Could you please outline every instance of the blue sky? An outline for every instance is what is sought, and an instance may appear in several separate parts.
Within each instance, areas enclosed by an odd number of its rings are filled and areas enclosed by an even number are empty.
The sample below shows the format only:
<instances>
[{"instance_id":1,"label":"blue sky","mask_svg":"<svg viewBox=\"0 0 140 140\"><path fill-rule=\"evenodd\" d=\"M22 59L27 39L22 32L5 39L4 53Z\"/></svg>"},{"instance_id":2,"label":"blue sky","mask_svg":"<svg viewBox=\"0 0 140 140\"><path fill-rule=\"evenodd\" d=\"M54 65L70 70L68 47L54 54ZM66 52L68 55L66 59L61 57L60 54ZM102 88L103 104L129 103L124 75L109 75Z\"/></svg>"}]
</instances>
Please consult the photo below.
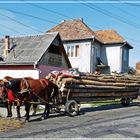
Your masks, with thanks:
<instances>
[{"instance_id":1,"label":"blue sky","mask_svg":"<svg viewBox=\"0 0 140 140\"><path fill-rule=\"evenodd\" d=\"M4 1L0 0L0 39L5 35L15 36L24 35L29 35L41 33L46 31L54 26L58 24L65 19L72 19L83 18L84 22L94 31L99 30L114 29L130 43L134 48L133 50L130 50L130 66L135 67L136 62L140 61L140 5L140 1L136 0L134 1L126 0L128 1L122 0L103 0L96 0L92 1L80 0L81 1L75 0L71 0L67 1L63 0L48 1L44 0L37 1L29 0L31 1L21 0L14 0L16 1L8 0Z\"/></svg>"}]
</instances>

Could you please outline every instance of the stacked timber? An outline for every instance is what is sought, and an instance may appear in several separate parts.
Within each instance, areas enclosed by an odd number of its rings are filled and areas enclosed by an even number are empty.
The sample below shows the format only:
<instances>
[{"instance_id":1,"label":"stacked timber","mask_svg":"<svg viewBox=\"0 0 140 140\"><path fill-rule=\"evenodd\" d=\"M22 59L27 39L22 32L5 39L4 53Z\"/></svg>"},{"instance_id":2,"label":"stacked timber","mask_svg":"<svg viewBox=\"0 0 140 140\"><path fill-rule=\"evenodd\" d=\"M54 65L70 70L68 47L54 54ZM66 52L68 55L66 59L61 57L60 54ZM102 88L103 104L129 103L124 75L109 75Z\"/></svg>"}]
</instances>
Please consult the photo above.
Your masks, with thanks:
<instances>
[{"instance_id":1,"label":"stacked timber","mask_svg":"<svg viewBox=\"0 0 140 140\"><path fill-rule=\"evenodd\" d=\"M117 98L128 97L137 98L140 85L140 78L136 77L137 76L121 75L102 75L88 74L84 74L77 76L66 76L62 74L60 75L55 80L55 82L59 87L62 94L62 96L67 97L65 96L76 97L90 98L93 97L110 97L114 98L119 97Z\"/></svg>"}]
</instances>

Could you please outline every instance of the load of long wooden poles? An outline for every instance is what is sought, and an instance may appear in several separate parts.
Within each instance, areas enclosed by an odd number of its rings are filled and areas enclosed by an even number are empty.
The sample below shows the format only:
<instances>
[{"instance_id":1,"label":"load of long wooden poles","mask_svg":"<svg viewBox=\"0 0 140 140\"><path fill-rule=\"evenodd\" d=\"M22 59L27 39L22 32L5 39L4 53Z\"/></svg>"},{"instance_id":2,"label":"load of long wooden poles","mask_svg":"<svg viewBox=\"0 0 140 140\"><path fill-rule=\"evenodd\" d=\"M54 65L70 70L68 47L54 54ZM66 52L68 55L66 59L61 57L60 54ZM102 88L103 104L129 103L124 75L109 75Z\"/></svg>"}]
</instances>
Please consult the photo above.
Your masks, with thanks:
<instances>
[{"instance_id":1,"label":"load of long wooden poles","mask_svg":"<svg viewBox=\"0 0 140 140\"><path fill-rule=\"evenodd\" d=\"M60 90L63 94L63 96L68 96L66 95L71 94L72 97L109 97L121 97L126 96L134 98L138 95L138 91L140 86L140 78L135 76L123 75L100 75L90 74L87 74L76 77L72 77L68 76L60 75L55 82L56 82L60 89Z\"/></svg>"}]
</instances>

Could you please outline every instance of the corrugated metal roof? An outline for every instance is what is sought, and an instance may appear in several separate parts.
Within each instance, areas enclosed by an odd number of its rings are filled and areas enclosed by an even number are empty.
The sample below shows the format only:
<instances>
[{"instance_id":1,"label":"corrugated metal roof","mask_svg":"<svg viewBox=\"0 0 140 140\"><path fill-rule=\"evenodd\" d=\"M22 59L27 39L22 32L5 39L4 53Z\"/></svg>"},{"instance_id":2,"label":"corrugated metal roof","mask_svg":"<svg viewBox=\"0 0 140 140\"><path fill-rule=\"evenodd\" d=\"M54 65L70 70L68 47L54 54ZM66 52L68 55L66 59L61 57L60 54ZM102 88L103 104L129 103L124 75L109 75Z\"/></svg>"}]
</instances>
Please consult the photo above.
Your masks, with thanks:
<instances>
[{"instance_id":1,"label":"corrugated metal roof","mask_svg":"<svg viewBox=\"0 0 140 140\"><path fill-rule=\"evenodd\" d=\"M32 64L40 59L45 52L56 37L58 34L58 32L53 32L55 33L47 33L39 35L29 36L16 37L10 38L10 49L11 49L9 54L8 54L7 58L4 59L4 61L0 61L0 64ZM4 43L4 39L1 39L0 42L0 56L3 57Z\"/></svg>"}]
</instances>

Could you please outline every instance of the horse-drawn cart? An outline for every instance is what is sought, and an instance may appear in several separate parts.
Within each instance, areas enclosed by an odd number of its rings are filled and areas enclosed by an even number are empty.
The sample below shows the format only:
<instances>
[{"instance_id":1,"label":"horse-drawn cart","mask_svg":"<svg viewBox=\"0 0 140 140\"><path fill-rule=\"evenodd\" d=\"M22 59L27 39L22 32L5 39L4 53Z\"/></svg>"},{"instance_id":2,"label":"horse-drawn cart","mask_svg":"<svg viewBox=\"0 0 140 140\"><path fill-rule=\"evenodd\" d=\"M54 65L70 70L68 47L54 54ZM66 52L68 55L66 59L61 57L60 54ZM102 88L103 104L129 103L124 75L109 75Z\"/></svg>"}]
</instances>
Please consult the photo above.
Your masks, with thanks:
<instances>
[{"instance_id":1,"label":"horse-drawn cart","mask_svg":"<svg viewBox=\"0 0 140 140\"><path fill-rule=\"evenodd\" d=\"M137 77L118 76L106 75L94 75L90 74L76 75L69 75L62 73L58 73L56 76L52 75L48 76L50 77L46 79L32 79L28 77L29 78L13 78L9 77L5 80L7 80L2 87L1 92L3 96L8 95L6 90L7 90L7 88L11 89L14 91L14 95L21 103L23 102L25 106L26 114L26 120L29 120L29 116L30 104L43 104L45 105L44 116L46 117L49 113L50 112L49 107L54 108L58 111L64 108L65 112L67 112L70 116L74 116L78 114L80 105L80 102L85 102L101 100L117 99L121 99L121 102L123 106L127 106L132 100L137 98L139 93L140 81ZM20 117L20 113L19 111L20 107L18 107L17 112L19 119ZM10 109L10 117L11 115L11 109L7 108L8 112ZM52 81L54 82L49 82ZM59 88L59 93L58 91ZM8 114L9 116L9 111Z\"/></svg>"},{"instance_id":2,"label":"horse-drawn cart","mask_svg":"<svg viewBox=\"0 0 140 140\"><path fill-rule=\"evenodd\" d=\"M121 102L123 106L128 106L133 99L137 99L139 92L140 82L138 79L130 77L122 76L101 75L92 75L80 76L76 76L70 77L72 76L66 76L62 74L63 75L58 76L56 81L56 79L55 78L55 82L59 87L60 92L59 95L58 100L58 104L63 105L65 108L65 112L69 113L68 114L68 115L73 116L77 115L79 111L80 102L88 102L105 100L120 99Z\"/></svg>"}]
</instances>

